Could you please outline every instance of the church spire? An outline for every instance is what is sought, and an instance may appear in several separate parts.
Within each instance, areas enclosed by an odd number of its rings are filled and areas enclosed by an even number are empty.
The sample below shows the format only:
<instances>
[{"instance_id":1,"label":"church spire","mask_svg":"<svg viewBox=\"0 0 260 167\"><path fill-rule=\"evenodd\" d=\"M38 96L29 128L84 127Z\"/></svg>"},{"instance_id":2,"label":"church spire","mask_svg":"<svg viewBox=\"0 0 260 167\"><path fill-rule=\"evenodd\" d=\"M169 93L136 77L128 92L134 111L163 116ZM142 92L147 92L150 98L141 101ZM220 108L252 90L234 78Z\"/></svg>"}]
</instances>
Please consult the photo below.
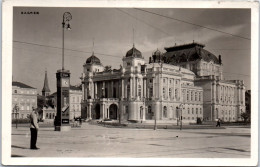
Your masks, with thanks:
<instances>
[{"instance_id":1,"label":"church spire","mask_svg":"<svg viewBox=\"0 0 260 167\"><path fill-rule=\"evenodd\" d=\"M44 96L48 96L50 93L50 89L49 88L47 74L47 70L45 70L45 74L44 85L42 91L42 95Z\"/></svg>"}]
</instances>

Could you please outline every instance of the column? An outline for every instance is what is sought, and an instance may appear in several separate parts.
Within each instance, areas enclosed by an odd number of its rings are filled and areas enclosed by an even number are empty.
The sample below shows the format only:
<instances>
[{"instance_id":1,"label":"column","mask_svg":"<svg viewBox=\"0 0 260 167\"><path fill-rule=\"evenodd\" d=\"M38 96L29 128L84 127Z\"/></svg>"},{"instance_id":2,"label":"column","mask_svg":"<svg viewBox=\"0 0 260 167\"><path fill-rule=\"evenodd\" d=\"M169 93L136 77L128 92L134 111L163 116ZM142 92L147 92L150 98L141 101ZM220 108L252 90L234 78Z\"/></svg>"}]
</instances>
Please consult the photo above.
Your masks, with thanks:
<instances>
[{"instance_id":1,"label":"column","mask_svg":"<svg viewBox=\"0 0 260 167\"><path fill-rule=\"evenodd\" d=\"M89 108L89 119L92 119L92 104L89 104L88 110Z\"/></svg>"},{"instance_id":2,"label":"column","mask_svg":"<svg viewBox=\"0 0 260 167\"><path fill-rule=\"evenodd\" d=\"M167 88L166 93L168 101L169 99L169 78L166 78L167 82Z\"/></svg>"},{"instance_id":3,"label":"column","mask_svg":"<svg viewBox=\"0 0 260 167\"><path fill-rule=\"evenodd\" d=\"M109 97L113 98L113 97L114 89L113 91L114 87L114 81L112 79L111 84L111 96Z\"/></svg>"},{"instance_id":4,"label":"column","mask_svg":"<svg viewBox=\"0 0 260 167\"><path fill-rule=\"evenodd\" d=\"M105 97L105 81L103 81L102 94L103 97Z\"/></svg>"},{"instance_id":5,"label":"column","mask_svg":"<svg viewBox=\"0 0 260 167\"><path fill-rule=\"evenodd\" d=\"M135 97L138 97L138 78L136 78L135 81L135 89L136 87L135 93L136 93Z\"/></svg>"},{"instance_id":6,"label":"column","mask_svg":"<svg viewBox=\"0 0 260 167\"><path fill-rule=\"evenodd\" d=\"M133 87L132 82L133 84L132 79L132 77L130 77L130 98L132 98L132 93L133 95L132 91L133 93Z\"/></svg>"},{"instance_id":7,"label":"column","mask_svg":"<svg viewBox=\"0 0 260 167\"><path fill-rule=\"evenodd\" d=\"M121 82L121 98L124 98L124 79L122 79Z\"/></svg>"},{"instance_id":8,"label":"column","mask_svg":"<svg viewBox=\"0 0 260 167\"><path fill-rule=\"evenodd\" d=\"M95 87L95 98L97 98L97 82L94 83Z\"/></svg>"},{"instance_id":9,"label":"column","mask_svg":"<svg viewBox=\"0 0 260 167\"><path fill-rule=\"evenodd\" d=\"M94 84L92 80L91 85L91 97L93 100L94 96Z\"/></svg>"},{"instance_id":10,"label":"column","mask_svg":"<svg viewBox=\"0 0 260 167\"><path fill-rule=\"evenodd\" d=\"M147 98L146 97L146 89L147 91L146 82L147 81L144 77L143 82L143 97Z\"/></svg>"},{"instance_id":11,"label":"column","mask_svg":"<svg viewBox=\"0 0 260 167\"><path fill-rule=\"evenodd\" d=\"M174 101L175 99L175 82L176 82L174 78L173 80L173 89L172 92Z\"/></svg>"},{"instance_id":12,"label":"column","mask_svg":"<svg viewBox=\"0 0 260 167\"><path fill-rule=\"evenodd\" d=\"M129 96L127 90L128 83L128 79L125 80L124 78L123 81L125 84L123 85L124 87L124 98L128 98L126 97Z\"/></svg>"},{"instance_id":13,"label":"column","mask_svg":"<svg viewBox=\"0 0 260 167\"><path fill-rule=\"evenodd\" d=\"M133 89L132 94L133 92L133 97L136 97L136 77L134 75L133 80Z\"/></svg>"}]
</instances>

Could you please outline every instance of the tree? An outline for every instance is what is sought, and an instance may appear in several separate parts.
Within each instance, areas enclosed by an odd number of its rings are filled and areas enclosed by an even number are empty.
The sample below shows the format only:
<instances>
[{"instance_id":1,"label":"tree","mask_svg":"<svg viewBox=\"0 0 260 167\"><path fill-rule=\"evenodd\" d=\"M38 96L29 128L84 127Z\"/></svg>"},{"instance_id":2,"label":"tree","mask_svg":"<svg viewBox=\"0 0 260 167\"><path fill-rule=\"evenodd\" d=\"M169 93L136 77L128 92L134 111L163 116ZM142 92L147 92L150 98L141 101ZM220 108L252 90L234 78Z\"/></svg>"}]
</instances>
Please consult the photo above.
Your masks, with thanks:
<instances>
[{"instance_id":1,"label":"tree","mask_svg":"<svg viewBox=\"0 0 260 167\"><path fill-rule=\"evenodd\" d=\"M248 121L250 117L250 116L249 112L244 112L240 114L242 115L241 116L244 122L248 122Z\"/></svg>"}]
</instances>

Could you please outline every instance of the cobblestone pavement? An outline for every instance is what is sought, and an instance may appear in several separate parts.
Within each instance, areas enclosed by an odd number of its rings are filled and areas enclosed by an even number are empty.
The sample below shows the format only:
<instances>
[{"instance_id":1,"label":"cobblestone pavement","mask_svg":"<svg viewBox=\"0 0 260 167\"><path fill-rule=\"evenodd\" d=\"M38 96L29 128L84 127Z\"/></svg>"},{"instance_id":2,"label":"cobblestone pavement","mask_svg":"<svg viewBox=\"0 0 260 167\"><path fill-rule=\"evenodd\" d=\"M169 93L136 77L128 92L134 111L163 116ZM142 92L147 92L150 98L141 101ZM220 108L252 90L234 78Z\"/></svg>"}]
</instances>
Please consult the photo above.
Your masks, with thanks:
<instances>
[{"instance_id":1,"label":"cobblestone pavement","mask_svg":"<svg viewBox=\"0 0 260 167\"><path fill-rule=\"evenodd\" d=\"M30 129L27 127L12 128L12 144L11 149L12 157L120 157L147 158L151 157L168 158L250 158L250 128L236 127L228 127L225 129L183 129L182 131L175 129L159 129L155 131L151 129L135 129L113 128L108 128L100 126L83 123L82 128L73 128L68 132L60 132L54 131L54 128L46 127L41 127L38 136L37 146L40 147L40 150L29 150L30 140Z\"/></svg>"}]
</instances>

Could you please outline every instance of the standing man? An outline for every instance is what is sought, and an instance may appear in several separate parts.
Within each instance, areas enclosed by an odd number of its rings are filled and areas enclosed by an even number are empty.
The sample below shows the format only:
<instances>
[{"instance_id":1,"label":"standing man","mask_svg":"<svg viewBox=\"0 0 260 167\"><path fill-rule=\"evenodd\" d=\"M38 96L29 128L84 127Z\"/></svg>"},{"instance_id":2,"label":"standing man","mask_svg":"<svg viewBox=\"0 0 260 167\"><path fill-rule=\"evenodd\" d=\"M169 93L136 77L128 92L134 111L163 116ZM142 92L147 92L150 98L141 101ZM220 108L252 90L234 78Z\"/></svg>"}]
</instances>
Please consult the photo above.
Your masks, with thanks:
<instances>
[{"instance_id":1,"label":"standing man","mask_svg":"<svg viewBox=\"0 0 260 167\"><path fill-rule=\"evenodd\" d=\"M31 134L30 149L36 149L34 150L40 149L36 147L37 138L38 128L39 130L38 119L38 112L35 107L32 107L32 111L30 115L30 128Z\"/></svg>"}]
</instances>

